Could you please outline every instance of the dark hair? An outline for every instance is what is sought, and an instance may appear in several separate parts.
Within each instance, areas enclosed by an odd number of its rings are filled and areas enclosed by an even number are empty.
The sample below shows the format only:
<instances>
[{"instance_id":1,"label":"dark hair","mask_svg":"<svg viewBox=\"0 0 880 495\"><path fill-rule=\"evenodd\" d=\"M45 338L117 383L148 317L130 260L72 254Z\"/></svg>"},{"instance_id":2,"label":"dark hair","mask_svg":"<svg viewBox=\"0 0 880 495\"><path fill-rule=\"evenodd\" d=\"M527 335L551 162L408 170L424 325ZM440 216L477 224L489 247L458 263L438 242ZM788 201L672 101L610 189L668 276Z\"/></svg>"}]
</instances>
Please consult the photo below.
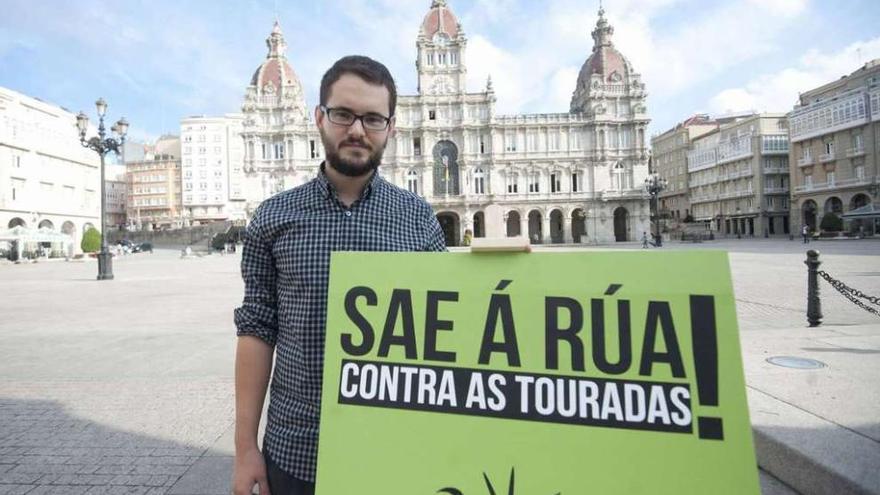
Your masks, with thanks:
<instances>
[{"instance_id":1,"label":"dark hair","mask_svg":"<svg viewBox=\"0 0 880 495\"><path fill-rule=\"evenodd\" d=\"M330 87L345 74L354 74L370 84L382 85L389 90L389 117L395 114L397 95L396 85L390 72L383 64L368 57L359 55L350 55L339 59L323 76L320 87L320 104L325 106L330 95Z\"/></svg>"}]
</instances>

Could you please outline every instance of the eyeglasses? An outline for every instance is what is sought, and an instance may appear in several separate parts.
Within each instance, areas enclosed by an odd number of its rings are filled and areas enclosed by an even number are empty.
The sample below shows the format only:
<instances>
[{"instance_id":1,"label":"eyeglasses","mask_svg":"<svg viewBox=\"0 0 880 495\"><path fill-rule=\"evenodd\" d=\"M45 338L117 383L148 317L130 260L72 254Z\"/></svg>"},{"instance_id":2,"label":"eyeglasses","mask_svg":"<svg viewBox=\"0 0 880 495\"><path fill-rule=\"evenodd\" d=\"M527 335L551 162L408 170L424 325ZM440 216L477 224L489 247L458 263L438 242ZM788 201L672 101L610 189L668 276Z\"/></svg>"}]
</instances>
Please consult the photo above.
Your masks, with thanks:
<instances>
[{"instance_id":1,"label":"eyeglasses","mask_svg":"<svg viewBox=\"0 0 880 495\"><path fill-rule=\"evenodd\" d=\"M331 123L342 126L349 126L353 125L355 121L360 120L364 129L372 131L382 131L387 129L391 119L380 114L374 113L369 113L362 115L357 114L345 108L332 108L322 105L320 107L323 113L327 116Z\"/></svg>"}]
</instances>

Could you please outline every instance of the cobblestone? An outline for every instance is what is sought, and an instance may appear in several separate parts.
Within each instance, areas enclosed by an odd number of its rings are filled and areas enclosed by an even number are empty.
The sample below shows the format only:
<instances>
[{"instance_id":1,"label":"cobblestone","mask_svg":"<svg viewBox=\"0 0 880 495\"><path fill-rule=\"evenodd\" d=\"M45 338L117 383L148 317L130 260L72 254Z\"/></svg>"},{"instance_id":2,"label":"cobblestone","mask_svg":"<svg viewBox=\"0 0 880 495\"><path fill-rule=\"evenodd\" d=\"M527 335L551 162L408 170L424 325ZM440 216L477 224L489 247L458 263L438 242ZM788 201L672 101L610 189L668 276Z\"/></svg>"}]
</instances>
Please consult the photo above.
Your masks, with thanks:
<instances>
[{"instance_id":1,"label":"cobblestone","mask_svg":"<svg viewBox=\"0 0 880 495\"><path fill-rule=\"evenodd\" d=\"M152 255L130 256L114 260L115 281L95 282L95 262L0 266L0 278L17 288L0 298L0 314L16 314L24 317L0 320L0 494L165 494L229 430L233 419L232 364L235 343L231 312L241 299L238 256L210 257L181 261L177 254L158 250ZM744 241L708 243L695 247L729 249L740 328L745 331L805 325L806 288L803 247L786 241ZM863 241L825 246L816 243L808 247L822 249L823 269L867 293L880 294L880 242ZM873 320L826 287L822 287L822 302L827 321L855 324ZM695 246L670 243L665 249L691 249Z\"/></svg>"}]
</instances>

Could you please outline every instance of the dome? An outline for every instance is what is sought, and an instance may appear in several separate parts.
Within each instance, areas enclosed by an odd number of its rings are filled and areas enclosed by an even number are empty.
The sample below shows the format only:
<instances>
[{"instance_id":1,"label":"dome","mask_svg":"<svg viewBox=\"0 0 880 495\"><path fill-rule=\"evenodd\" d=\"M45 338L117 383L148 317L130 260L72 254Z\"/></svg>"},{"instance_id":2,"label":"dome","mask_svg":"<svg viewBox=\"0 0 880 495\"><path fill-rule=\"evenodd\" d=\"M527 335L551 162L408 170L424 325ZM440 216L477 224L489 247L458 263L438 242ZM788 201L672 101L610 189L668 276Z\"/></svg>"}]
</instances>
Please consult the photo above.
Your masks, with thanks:
<instances>
[{"instance_id":1,"label":"dome","mask_svg":"<svg viewBox=\"0 0 880 495\"><path fill-rule=\"evenodd\" d=\"M260 93L279 93L283 87L294 86L301 86L298 77L286 59L285 53L287 46L279 24L276 20L272 31L266 42L269 50L266 59L255 71L249 84L256 87Z\"/></svg>"},{"instance_id":2,"label":"dome","mask_svg":"<svg viewBox=\"0 0 880 495\"><path fill-rule=\"evenodd\" d=\"M457 38L459 31L459 21L452 11L448 8L445 0L433 0L431 7L424 19L421 28L424 34L428 39L432 39L437 33L443 33L451 39Z\"/></svg>"},{"instance_id":3,"label":"dome","mask_svg":"<svg viewBox=\"0 0 880 495\"><path fill-rule=\"evenodd\" d=\"M581 69L578 79L578 88L588 87L593 75L599 75L604 83L626 82L633 71L631 65L626 59L613 45L611 39L613 28L604 17L604 10L600 10L596 27L592 33L594 41L593 53L587 59Z\"/></svg>"}]
</instances>

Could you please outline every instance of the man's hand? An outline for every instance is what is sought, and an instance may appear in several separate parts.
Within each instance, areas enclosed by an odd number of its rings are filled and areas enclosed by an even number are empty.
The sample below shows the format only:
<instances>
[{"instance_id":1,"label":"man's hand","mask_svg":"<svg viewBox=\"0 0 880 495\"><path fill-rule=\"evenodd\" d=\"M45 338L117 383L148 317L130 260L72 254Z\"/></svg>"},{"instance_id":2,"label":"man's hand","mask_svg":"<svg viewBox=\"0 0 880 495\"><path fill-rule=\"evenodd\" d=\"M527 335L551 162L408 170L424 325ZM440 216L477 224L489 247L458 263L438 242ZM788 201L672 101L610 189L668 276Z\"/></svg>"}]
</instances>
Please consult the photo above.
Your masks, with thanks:
<instances>
[{"instance_id":1,"label":"man's hand","mask_svg":"<svg viewBox=\"0 0 880 495\"><path fill-rule=\"evenodd\" d=\"M256 449L252 449L242 454L236 454L235 459L233 481L233 495L252 495L254 485L259 485L259 495L270 495L267 476L267 470L264 459L260 451Z\"/></svg>"}]
</instances>

